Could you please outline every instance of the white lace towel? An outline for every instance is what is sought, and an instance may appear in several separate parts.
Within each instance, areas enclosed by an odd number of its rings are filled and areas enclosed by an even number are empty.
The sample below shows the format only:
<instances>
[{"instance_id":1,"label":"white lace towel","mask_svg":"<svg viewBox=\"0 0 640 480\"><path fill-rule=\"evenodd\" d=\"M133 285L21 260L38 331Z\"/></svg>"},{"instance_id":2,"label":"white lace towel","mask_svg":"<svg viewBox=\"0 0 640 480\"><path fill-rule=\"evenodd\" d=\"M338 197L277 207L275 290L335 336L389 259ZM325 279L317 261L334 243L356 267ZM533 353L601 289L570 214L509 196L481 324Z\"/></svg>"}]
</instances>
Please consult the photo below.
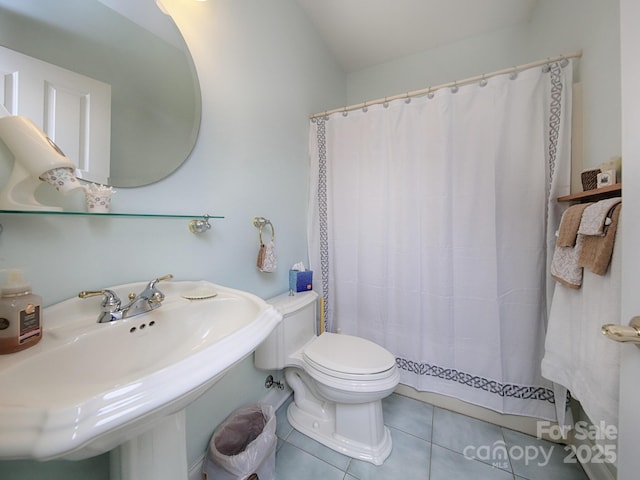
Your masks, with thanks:
<instances>
[{"instance_id":1,"label":"white lace towel","mask_svg":"<svg viewBox=\"0 0 640 480\"><path fill-rule=\"evenodd\" d=\"M583 244L583 237L578 234L575 247L564 247L556 246L553 256L551 266L551 276L557 281L567 287L575 289L579 289L582 285L583 273L583 268L579 264L579 260Z\"/></svg>"},{"instance_id":2,"label":"white lace towel","mask_svg":"<svg viewBox=\"0 0 640 480\"><path fill-rule=\"evenodd\" d=\"M276 252L275 245L273 241L269 241L266 245L261 245L262 255L259 255L258 266L259 270L263 272L270 273L276 271L277 267L277 257Z\"/></svg>"},{"instance_id":3,"label":"white lace towel","mask_svg":"<svg viewBox=\"0 0 640 480\"><path fill-rule=\"evenodd\" d=\"M584 209L579 229L577 234L592 236L603 236L607 218L614 206L621 202L621 197L615 197L597 202Z\"/></svg>"}]
</instances>

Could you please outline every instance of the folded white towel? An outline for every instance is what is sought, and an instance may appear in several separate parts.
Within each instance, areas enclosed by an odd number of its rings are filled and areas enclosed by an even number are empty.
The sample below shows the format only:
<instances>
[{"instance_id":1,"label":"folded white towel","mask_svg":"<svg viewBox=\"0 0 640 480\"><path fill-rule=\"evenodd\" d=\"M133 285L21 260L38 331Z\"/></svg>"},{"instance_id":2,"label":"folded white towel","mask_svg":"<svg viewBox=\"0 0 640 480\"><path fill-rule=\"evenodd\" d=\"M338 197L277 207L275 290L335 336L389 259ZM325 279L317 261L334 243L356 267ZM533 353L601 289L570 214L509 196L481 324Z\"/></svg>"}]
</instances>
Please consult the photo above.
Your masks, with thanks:
<instances>
[{"instance_id":1,"label":"folded white towel","mask_svg":"<svg viewBox=\"0 0 640 480\"><path fill-rule=\"evenodd\" d=\"M621 202L621 197L616 197L597 202L584 209L580 226L578 230L578 234L592 236L603 236L607 218L614 206Z\"/></svg>"}]
</instances>

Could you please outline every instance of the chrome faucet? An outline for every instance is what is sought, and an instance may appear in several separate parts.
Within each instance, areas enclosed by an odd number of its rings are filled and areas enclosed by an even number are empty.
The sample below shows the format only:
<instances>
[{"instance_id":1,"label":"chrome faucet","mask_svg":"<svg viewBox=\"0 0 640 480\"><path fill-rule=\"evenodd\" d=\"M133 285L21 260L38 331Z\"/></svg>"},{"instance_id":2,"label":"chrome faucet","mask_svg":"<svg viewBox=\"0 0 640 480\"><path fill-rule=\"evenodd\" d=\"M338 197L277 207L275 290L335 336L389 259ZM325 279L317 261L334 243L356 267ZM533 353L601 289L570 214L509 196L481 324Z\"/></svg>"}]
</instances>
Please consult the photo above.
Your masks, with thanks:
<instances>
[{"instance_id":1,"label":"chrome faucet","mask_svg":"<svg viewBox=\"0 0 640 480\"><path fill-rule=\"evenodd\" d=\"M113 290L106 289L94 291L82 291L77 295L81 298L86 298L99 295L103 295L103 299L101 305L101 311L98 317L98 323L106 323L117 320L128 318L148 312L160 307L165 298L164 294L156 288L156 284L161 281L168 280L173 278L173 274L169 274L162 277L157 278L149 282L143 291L136 295L131 293L129 296L130 302L122 308L121 301Z\"/></svg>"}]
</instances>

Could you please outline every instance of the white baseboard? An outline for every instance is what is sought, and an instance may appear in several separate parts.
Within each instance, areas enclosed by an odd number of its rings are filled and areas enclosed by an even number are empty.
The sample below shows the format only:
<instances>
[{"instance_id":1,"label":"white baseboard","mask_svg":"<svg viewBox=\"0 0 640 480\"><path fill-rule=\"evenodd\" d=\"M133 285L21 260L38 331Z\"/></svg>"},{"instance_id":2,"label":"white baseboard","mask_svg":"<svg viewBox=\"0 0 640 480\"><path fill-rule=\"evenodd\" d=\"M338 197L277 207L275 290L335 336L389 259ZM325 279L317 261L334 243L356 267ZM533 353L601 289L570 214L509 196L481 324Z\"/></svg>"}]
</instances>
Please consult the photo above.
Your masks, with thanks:
<instances>
[{"instance_id":1,"label":"white baseboard","mask_svg":"<svg viewBox=\"0 0 640 480\"><path fill-rule=\"evenodd\" d=\"M617 476L617 468L611 464L588 461L581 464L585 472L590 480L616 480ZM572 435L571 442L578 450L581 446L586 446L586 451L590 453L589 458L591 454L597 452L595 443L591 440L587 438L582 439L578 439L573 436ZM602 456L593 454L593 458L600 460Z\"/></svg>"},{"instance_id":2,"label":"white baseboard","mask_svg":"<svg viewBox=\"0 0 640 480\"><path fill-rule=\"evenodd\" d=\"M188 479L191 480L203 480L202 473L203 463L204 465L205 454L203 453L197 461L190 466L189 470Z\"/></svg>"},{"instance_id":3,"label":"white baseboard","mask_svg":"<svg viewBox=\"0 0 640 480\"><path fill-rule=\"evenodd\" d=\"M286 384L284 389L272 388L267 393L260 402L267 405L272 405L276 411L288 398L293 392ZM202 470L206 454L204 451L203 454L189 467L188 480L202 480Z\"/></svg>"},{"instance_id":4,"label":"white baseboard","mask_svg":"<svg viewBox=\"0 0 640 480\"><path fill-rule=\"evenodd\" d=\"M261 403L274 406L275 411L291 396L293 392L288 385L284 384L284 388L282 389L273 388L269 390L267 394L262 399Z\"/></svg>"},{"instance_id":5,"label":"white baseboard","mask_svg":"<svg viewBox=\"0 0 640 480\"><path fill-rule=\"evenodd\" d=\"M583 463L582 466L586 474L590 480L616 480L616 475L604 464L587 463Z\"/></svg>"}]
</instances>

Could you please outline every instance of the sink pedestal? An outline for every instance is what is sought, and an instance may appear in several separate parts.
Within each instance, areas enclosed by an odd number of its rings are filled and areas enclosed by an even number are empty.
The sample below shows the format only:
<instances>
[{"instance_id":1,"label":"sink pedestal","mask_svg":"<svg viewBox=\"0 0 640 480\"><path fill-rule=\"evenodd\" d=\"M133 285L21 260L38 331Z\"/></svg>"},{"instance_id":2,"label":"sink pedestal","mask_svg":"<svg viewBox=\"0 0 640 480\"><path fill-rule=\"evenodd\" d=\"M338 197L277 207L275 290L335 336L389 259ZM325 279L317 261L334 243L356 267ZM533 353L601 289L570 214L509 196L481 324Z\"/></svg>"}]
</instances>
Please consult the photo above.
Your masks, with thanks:
<instances>
[{"instance_id":1,"label":"sink pedestal","mask_svg":"<svg viewBox=\"0 0 640 480\"><path fill-rule=\"evenodd\" d=\"M153 428L124 443L111 453L111 480L188 480L188 470L186 446L186 412L182 410L177 413L165 417Z\"/></svg>"}]
</instances>

